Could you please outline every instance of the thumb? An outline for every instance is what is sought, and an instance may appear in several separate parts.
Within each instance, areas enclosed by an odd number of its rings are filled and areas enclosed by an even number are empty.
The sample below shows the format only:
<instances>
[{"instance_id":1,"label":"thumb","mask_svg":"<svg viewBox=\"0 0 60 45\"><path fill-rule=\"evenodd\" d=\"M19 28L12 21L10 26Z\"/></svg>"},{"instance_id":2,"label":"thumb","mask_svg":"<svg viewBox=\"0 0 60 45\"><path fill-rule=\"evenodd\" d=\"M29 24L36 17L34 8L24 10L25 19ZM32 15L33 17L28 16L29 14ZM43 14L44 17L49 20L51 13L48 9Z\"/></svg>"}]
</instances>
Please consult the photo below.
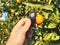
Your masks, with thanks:
<instances>
[{"instance_id":1,"label":"thumb","mask_svg":"<svg viewBox=\"0 0 60 45\"><path fill-rule=\"evenodd\" d=\"M31 20L26 18L22 21L24 21L24 24L20 31L21 32L23 33L21 34L26 34L26 33L29 29L31 25Z\"/></svg>"}]
</instances>

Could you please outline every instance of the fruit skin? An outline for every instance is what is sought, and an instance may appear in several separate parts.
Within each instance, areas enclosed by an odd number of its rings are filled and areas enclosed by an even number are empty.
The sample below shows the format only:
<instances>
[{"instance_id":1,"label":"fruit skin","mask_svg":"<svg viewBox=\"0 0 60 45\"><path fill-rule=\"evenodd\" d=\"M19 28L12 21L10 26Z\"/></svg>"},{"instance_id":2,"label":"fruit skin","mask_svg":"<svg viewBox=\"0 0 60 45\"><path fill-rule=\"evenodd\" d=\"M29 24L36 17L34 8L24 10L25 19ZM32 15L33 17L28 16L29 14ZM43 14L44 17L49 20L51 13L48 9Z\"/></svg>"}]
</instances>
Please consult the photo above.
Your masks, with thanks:
<instances>
[{"instance_id":1,"label":"fruit skin","mask_svg":"<svg viewBox=\"0 0 60 45\"><path fill-rule=\"evenodd\" d=\"M2 17L2 13L0 13L0 17Z\"/></svg>"},{"instance_id":2,"label":"fruit skin","mask_svg":"<svg viewBox=\"0 0 60 45\"><path fill-rule=\"evenodd\" d=\"M16 11L14 9L10 9L11 13L14 13Z\"/></svg>"},{"instance_id":3,"label":"fruit skin","mask_svg":"<svg viewBox=\"0 0 60 45\"><path fill-rule=\"evenodd\" d=\"M38 13L36 15L36 24L42 24L44 20L43 16Z\"/></svg>"},{"instance_id":4,"label":"fruit skin","mask_svg":"<svg viewBox=\"0 0 60 45\"><path fill-rule=\"evenodd\" d=\"M20 3L22 1L20 0L16 0L17 3Z\"/></svg>"}]
</instances>

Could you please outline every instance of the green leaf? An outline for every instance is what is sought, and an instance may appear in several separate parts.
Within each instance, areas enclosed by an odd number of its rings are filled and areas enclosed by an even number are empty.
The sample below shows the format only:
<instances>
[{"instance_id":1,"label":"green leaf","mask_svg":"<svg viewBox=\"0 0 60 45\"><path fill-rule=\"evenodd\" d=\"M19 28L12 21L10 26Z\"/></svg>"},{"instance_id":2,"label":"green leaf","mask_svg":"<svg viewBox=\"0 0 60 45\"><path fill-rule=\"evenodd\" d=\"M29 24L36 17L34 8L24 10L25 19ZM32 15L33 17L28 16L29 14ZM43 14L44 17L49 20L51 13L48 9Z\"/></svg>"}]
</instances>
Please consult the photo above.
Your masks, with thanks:
<instances>
[{"instance_id":1,"label":"green leaf","mask_svg":"<svg viewBox=\"0 0 60 45\"><path fill-rule=\"evenodd\" d=\"M53 11L53 5L44 5L40 8L43 9L49 10Z\"/></svg>"},{"instance_id":2,"label":"green leaf","mask_svg":"<svg viewBox=\"0 0 60 45\"><path fill-rule=\"evenodd\" d=\"M49 25L48 23L48 28L55 28L56 26L56 24L54 23L50 23Z\"/></svg>"},{"instance_id":3,"label":"green leaf","mask_svg":"<svg viewBox=\"0 0 60 45\"><path fill-rule=\"evenodd\" d=\"M51 37L53 33L49 33L44 36L44 40L46 41L50 40Z\"/></svg>"},{"instance_id":4,"label":"green leaf","mask_svg":"<svg viewBox=\"0 0 60 45\"><path fill-rule=\"evenodd\" d=\"M52 1L53 0L49 0L49 5Z\"/></svg>"},{"instance_id":5,"label":"green leaf","mask_svg":"<svg viewBox=\"0 0 60 45\"><path fill-rule=\"evenodd\" d=\"M42 15L43 14L45 19L48 19L49 13L42 11Z\"/></svg>"}]
</instances>

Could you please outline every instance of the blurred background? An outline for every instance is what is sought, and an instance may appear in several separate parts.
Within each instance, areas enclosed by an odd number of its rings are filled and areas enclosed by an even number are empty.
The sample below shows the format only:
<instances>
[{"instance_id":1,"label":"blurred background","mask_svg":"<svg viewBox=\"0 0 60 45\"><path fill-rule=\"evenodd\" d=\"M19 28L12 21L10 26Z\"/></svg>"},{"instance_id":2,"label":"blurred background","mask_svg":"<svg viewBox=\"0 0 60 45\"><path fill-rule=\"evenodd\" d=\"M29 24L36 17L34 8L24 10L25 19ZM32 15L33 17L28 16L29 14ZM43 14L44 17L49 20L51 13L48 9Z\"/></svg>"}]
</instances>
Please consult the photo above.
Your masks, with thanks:
<instances>
[{"instance_id":1,"label":"blurred background","mask_svg":"<svg viewBox=\"0 0 60 45\"><path fill-rule=\"evenodd\" d=\"M5 45L7 40L9 37L10 33L12 29L21 18L25 18L28 17L30 12L39 13L39 15L43 16L44 20L45 21L41 24L39 25L35 24L37 25L33 31L32 29L33 35L33 36L32 40L30 40L28 45L60 45L60 0L0 0L0 45ZM41 19L39 17L38 20L39 18L41 22L42 20L42 16Z\"/></svg>"}]
</instances>

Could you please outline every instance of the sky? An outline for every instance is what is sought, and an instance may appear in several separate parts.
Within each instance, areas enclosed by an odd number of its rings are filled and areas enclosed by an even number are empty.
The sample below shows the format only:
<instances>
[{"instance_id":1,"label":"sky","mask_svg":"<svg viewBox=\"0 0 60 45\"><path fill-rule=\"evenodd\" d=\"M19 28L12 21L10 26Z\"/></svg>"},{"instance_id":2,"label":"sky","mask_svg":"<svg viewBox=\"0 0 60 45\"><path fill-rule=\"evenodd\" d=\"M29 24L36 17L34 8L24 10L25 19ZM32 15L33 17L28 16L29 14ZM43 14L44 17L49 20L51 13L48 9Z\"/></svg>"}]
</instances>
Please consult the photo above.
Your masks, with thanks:
<instances>
[{"instance_id":1,"label":"sky","mask_svg":"<svg viewBox=\"0 0 60 45\"><path fill-rule=\"evenodd\" d=\"M8 13L6 12L2 12L2 17L0 17L0 20L6 20L8 17Z\"/></svg>"}]
</instances>

